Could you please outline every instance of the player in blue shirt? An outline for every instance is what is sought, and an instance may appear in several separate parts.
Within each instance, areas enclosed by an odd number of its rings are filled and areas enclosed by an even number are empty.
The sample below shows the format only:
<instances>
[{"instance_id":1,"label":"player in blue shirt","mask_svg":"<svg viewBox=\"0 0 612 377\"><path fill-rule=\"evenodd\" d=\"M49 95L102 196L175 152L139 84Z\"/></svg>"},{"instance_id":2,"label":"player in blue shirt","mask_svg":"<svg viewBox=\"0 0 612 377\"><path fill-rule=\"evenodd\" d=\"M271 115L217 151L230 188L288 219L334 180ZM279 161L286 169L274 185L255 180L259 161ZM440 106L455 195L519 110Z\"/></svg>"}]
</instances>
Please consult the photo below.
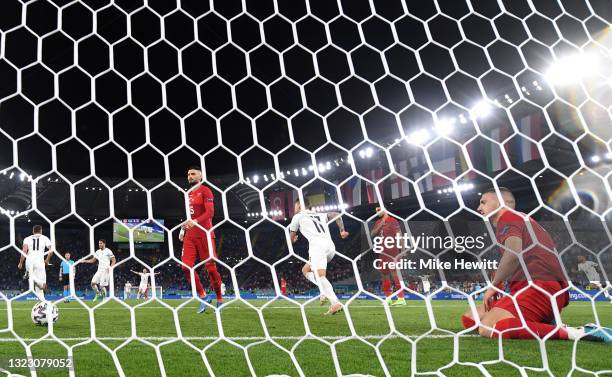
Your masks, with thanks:
<instances>
[{"instance_id":1,"label":"player in blue shirt","mask_svg":"<svg viewBox=\"0 0 612 377\"><path fill-rule=\"evenodd\" d=\"M71 258L71 254L67 252L64 256L66 261L62 261L60 267L59 281L64 282L63 289L64 302L70 302L70 270L71 266L75 263Z\"/></svg>"}]
</instances>

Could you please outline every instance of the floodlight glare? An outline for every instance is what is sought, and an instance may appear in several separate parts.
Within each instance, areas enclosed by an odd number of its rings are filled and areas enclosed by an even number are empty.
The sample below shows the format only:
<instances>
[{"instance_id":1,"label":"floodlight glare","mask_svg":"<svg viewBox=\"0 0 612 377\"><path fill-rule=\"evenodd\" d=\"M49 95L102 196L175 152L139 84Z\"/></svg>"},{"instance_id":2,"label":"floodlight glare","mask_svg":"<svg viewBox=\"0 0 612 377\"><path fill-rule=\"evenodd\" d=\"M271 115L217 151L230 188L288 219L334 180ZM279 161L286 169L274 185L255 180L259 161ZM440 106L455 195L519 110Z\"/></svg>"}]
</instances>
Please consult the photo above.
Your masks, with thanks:
<instances>
[{"instance_id":1,"label":"floodlight glare","mask_svg":"<svg viewBox=\"0 0 612 377\"><path fill-rule=\"evenodd\" d=\"M406 141L410 143L420 145L424 144L429 140L430 136L429 132L425 129L421 129L412 133L408 136L406 137Z\"/></svg>"},{"instance_id":2,"label":"floodlight glare","mask_svg":"<svg viewBox=\"0 0 612 377\"><path fill-rule=\"evenodd\" d=\"M471 112L473 117L478 118L483 118L489 115L492 109L490 104L487 101L483 100L479 102L472 108Z\"/></svg>"},{"instance_id":3,"label":"floodlight glare","mask_svg":"<svg viewBox=\"0 0 612 377\"><path fill-rule=\"evenodd\" d=\"M565 57L555 62L545 74L546 80L553 85L565 85L579 82L580 80L593 74L597 71L599 61L595 55L591 53L584 53Z\"/></svg>"},{"instance_id":4,"label":"floodlight glare","mask_svg":"<svg viewBox=\"0 0 612 377\"><path fill-rule=\"evenodd\" d=\"M451 118L453 119L440 119L437 123L436 121L436 126L435 128L437 133L443 136L450 134L452 131L452 124L456 122L455 118Z\"/></svg>"}]
</instances>

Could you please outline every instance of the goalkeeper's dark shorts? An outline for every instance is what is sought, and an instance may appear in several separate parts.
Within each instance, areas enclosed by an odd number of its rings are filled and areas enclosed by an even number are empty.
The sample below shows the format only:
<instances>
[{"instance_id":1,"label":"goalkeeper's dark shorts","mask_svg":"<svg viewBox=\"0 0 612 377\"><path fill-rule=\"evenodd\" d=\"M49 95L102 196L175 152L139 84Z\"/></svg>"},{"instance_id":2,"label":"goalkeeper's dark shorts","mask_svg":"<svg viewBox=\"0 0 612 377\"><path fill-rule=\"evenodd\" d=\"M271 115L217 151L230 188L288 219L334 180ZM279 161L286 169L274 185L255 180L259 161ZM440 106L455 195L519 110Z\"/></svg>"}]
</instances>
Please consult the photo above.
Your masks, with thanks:
<instances>
[{"instance_id":1,"label":"goalkeeper's dark shorts","mask_svg":"<svg viewBox=\"0 0 612 377\"><path fill-rule=\"evenodd\" d=\"M60 282L64 285L68 285L69 283L69 274L65 274L63 273L60 279Z\"/></svg>"}]
</instances>

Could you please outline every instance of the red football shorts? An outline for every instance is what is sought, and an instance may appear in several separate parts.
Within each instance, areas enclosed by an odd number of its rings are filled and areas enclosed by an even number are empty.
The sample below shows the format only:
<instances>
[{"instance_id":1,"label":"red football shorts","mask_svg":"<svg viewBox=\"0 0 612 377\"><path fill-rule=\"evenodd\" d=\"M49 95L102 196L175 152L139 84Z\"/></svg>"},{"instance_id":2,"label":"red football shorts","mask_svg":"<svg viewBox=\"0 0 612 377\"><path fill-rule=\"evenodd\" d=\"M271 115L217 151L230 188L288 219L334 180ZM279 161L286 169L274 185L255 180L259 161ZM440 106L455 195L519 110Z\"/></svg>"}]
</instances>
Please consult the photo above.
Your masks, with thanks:
<instances>
[{"instance_id":1,"label":"red football shorts","mask_svg":"<svg viewBox=\"0 0 612 377\"><path fill-rule=\"evenodd\" d=\"M525 321L544 323L550 323L554 321L554 312L552 302L556 302L558 310L561 311L569 302L569 295L567 291L557 296L551 300L552 296L564 288L558 281L546 281L536 280L532 283L550 294L550 296L532 286L526 289L517 295L517 292L527 285L527 282L512 287L512 291L511 295L515 297L518 306L518 310L510 296L504 296L493 304L493 307L497 307L506 310L511 313L517 318L523 317Z\"/></svg>"},{"instance_id":2,"label":"red football shorts","mask_svg":"<svg viewBox=\"0 0 612 377\"><path fill-rule=\"evenodd\" d=\"M379 270L379 271L384 274L389 274L397 271L397 269L389 269L387 263L390 262L399 262L401 258L397 258L398 253L397 249L393 248L394 249L386 249L380 254L378 260L379 258L382 262L381 266L383 267Z\"/></svg>"},{"instance_id":3,"label":"red football shorts","mask_svg":"<svg viewBox=\"0 0 612 377\"><path fill-rule=\"evenodd\" d=\"M202 261L207 260L210 256L208 244L206 237L190 237L185 239L183 245L182 257L181 261L191 268L195 263L196 257L199 256L199 260ZM216 257L215 248L215 240L213 237L212 242L212 257ZM207 263L214 262L211 258Z\"/></svg>"}]
</instances>

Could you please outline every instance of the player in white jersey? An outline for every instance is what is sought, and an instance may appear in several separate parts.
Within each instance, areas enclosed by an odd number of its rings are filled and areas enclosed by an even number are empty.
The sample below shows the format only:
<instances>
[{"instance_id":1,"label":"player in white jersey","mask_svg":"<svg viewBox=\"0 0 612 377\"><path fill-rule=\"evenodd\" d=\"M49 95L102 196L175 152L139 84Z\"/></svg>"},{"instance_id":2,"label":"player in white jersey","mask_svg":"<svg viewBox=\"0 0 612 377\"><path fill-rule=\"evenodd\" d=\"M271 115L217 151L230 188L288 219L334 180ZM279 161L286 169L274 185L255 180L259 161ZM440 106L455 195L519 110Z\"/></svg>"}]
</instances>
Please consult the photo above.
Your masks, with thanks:
<instances>
[{"instance_id":1,"label":"player in white jersey","mask_svg":"<svg viewBox=\"0 0 612 377\"><path fill-rule=\"evenodd\" d=\"M423 275L421 276L420 277L422 282L423 290L424 293L429 293L431 286L429 279L429 275Z\"/></svg>"},{"instance_id":2,"label":"player in white jersey","mask_svg":"<svg viewBox=\"0 0 612 377\"><path fill-rule=\"evenodd\" d=\"M125 284L124 289L124 300L126 300L130 298L132 286L131 282L127 281Z\"/></svg>"},{"instance_id":3,"label":"player in white jersey","mask_svg":"<svg viewBox=\"0 0 612 377\"><path fill-rule=\"evenodd\" d=\"M98 244L99 248L94 254L93 256L88 259L83 261L83 263L92 263L98 262L98 269L92 278L91 285L95 292L95 296L93 300L95 302L99 297L104 298L107 296L107 286L109 285L110 277L110 272L116 263L116 259L112 251L106 247L106 242L104 239L100 239Z\"/></svg>"},{"instance_id":4,"label":"player in white jersey","mask_svg":"<svg viewBox=\"0 0 612 377\"><path fill-rule=\"evenodd\" d=\"M24 239L22 249L23 254L21 255L18 267L21 271L24 265L24 260L29 283L29 288L41 301L44 300L44 292L47 288L46 279L46 272L45 268L48 264L53 253L53 246L49 238L42 234L42 226L36 224L33 228L33 234ZM47 257L44 256L47 251Z\"/></svg>"},{"instance_id":5,"label":"player in white jersey","mask_svg":"<svg viewBox=\"0 0 612 377\"><path fill-rule=\"evenodd\" d=\"M342 310L342 305L338 300L329 281L326 277L327 264L333 257L335 253L335 247L330 234L328 224L329 220L335 218L340 231L340 237L344 239L350 234L344 229L344 225L339 213L332 212L328 213L318 213L305 209L303 210L299 200L295 201L295 214L289 227L291 241L296 242L298 238L297 234L298 230L309 240L309 261L302 269L304 276L309 280L319 287L321 295L321 304L327 299L331 302L329 310L325 315L332 315ZM309 200L305 198L305 208L310 208Z\"/></svg>"},{"instance_id":6,"label":"player in white jersey","mask_svg":"<svg viewBox=\"0 0 612 377\"><path fill-rule=\"evenodd\" d=\"M139 300L141 293L146 301L148 298L148 281L150 276L153 275L158 275L159 273L152 274L145 268L144 267L142 272L139 272L131 270L129 270L133 273L139 275L141 279L140 282L138 291L137 296L137 300L138 298Z\"/></svg>"},{"instance_id":7,"label":"player in white jersey","mask_svg":"<svg viewBox=\"0 0 612 377\"><path fill-rule=\"evenodd\" d=\"M578 271L584 272L588 279L590 284L600 290L603 290L604 295L607 299L611 299L611 297L606 286L602 285L599 274L596 269L598 266L598 264L592 261L587 260L584 255L580 255L577 257L578 265Z\"/></svg>"}]
</instances>

